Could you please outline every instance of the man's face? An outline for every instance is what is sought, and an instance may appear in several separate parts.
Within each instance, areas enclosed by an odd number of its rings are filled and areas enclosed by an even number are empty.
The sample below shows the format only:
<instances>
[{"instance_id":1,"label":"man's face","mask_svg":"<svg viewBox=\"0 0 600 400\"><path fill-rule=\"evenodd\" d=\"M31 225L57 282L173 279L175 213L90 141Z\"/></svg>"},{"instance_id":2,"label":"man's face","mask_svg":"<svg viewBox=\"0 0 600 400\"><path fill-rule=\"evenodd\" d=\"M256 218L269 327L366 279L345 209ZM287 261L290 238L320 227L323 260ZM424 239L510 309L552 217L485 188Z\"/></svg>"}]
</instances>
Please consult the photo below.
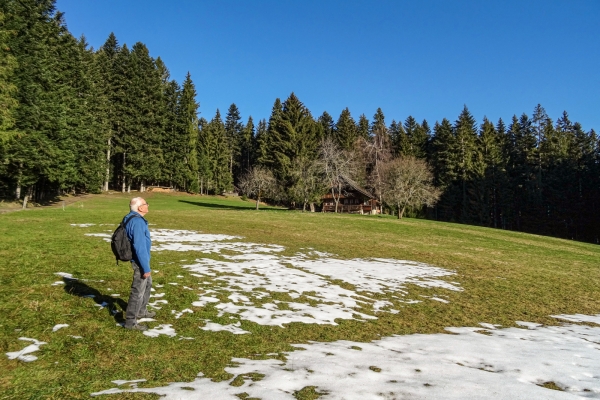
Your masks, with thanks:
<instances>
[{"instance_id":1,"label":"man's face","mask_svg":"<svg viewBox=\"0 0 600 400\"><path fill-rule=\"evenodd\" d=\"M138 212L143 215L148 213L149 211L149 205L144 199L143 202L139 207L138 205Z\"/></svg>"}]
</instances>

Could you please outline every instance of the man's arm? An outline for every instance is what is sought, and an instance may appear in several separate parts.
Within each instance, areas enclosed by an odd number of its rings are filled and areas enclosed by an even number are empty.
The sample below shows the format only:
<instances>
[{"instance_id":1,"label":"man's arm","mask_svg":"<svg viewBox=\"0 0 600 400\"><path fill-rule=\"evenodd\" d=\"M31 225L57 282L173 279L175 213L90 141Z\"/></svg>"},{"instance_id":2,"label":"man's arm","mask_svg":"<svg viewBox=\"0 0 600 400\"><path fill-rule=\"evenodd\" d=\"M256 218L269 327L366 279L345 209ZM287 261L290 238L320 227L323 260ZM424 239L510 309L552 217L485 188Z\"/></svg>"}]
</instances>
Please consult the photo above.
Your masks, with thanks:
<instances>
[{"instance_id":1,"label":"man's arm","mask_svg":"<svg viewBox=\"0 0 600 400\"><path fill-rule=\"evenodd\" d=\"M150 240L147 235L146 237L148 228L144 220L140 218L135 218L130 222L132 230L132 249L136 256L136 261L138 262L144 273L144 278L148 277L151 271L150 266Z\"/></svg>"}]
</instances>

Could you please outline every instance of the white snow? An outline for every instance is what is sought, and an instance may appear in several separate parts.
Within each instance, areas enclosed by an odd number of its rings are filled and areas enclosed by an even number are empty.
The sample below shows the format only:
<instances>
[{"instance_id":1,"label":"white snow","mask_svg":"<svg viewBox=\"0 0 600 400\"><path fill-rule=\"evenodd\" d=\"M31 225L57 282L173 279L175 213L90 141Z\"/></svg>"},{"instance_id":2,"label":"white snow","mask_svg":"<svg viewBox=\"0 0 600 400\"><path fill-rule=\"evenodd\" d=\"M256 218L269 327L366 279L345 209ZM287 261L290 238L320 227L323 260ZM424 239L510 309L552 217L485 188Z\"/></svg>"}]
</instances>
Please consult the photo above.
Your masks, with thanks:
<instances>
[{"instance_id":1,"label":"white snow","mask_svg":"<svg viewBox=\"0 0 600 400\"><path fill-rule=\"evenodd\" d=\"M207 321L206 325L200 329L204 330L209 331L226 331L230 332L234 334L247 334L251 333L240 328L241 323L240 322L233 324L223 325Z\"/></svg>"},{"instance_id":2,"label":"white snow","mask_svg":"<svg viewBox=\"0 0 600 400\"><path fill-rule=\"evenodd\" d=\"M65 328L69 326L68 324L58 324L53 327L52 331L55 332L62 328Z\"/></svg>"},{"instance_id":3,"label":"white snow","mask_svg":"<svg viewBox=\"0 0 600 400\"><path fill-rule=\"evenodd\" d=\"M444 334L395 336L368 343L344 341L295 345L298 350L285 353L286 361L272 359L258 360L235 358L231 361L237 365L224 369L235 377L255 373L266 375L262 380L254 382L248 378L241 387L229 386L233 379L216 383L201 375L192 382L173 383L164 387L125 390L113 389L91 394L95 396L112 393L133 392L155 393L169 399L195 399L200 392L204 398L236 399L236 394L245 392L251 397L267 399L294 399L293 392L308 386L315 386L317 391L329 393L322 398L341 399L390 399L394 398L443 399L570 399L574 396L600 399L600 328L576 325L485 330L486 335L477 332L483 328L448 328L453 335ZM537 386L551 381L565 391L556 391Z\"/></svg>"},{"instance_id":4,"label":"white snow","mask_svg":"<svg viewBox=\"0 0 600 400\"><path fill-rule=\"evenodd\" d=\"M565 320L573 322L585 322L592 323L600 325L600 314L599 314L592 316L584 315L580 314L577 314L573 315L555 315L551 317L555 318Z\"/></svg>"},{"instance_id":5,"label":"white snow","mask_svg":"<svg viewBox=\"0 0 600 400\"><path fill-rule=\"evenodd\" d=\"M175 337L176 333L171 324L162 324L157 327L143 331L143 334L150 337L157 337L160 335L165 335L171 337Z\"/></svg>"},{"instance_id":6,"label":"white snow","mask_svg":"<svg viewBox=\"0 0 600 400\"><path fill-rule=\"evenodd\" d=\"M392 336L368 343L344 341L298 344L295 351L282 353L287 360L271 359L262 360L235 358L225 370L234 376L228 381L214 382L200 373L195 381L172 383L165 387L145 388L112 388L92 395L131 392L155 393L170 399L214 398L235 400L240 393L264 399L294 399L294 392L311 385L327 399L386 399L401 398L490 399L563 399L577 397L600 398L600 326L575 325L547 326L525 321L516 321L520 328L504 328L484 322L478 327L446 328L450 334ZM309 251L290 257L281 256L284 247L241 242L239 237L221 235L204 235L196 232L152 229L151 234L157 251L193 251L212 254L214 258L199 258L183 267L197 280L198 300L192 303L192 307L215 307L219 316L234 320L227 326L206 319L202 330L225 331L235 334L252 333L241 329L241 320L284 327L287 323L336 324L336 319L376 319L380 312L403 313L410 304L422 301L449 302L447 293L463 291L458 282L447 280L456 272L417 262L376 258L344 260L329 254ZM154 337L161 335L176 337L176 327L167 324L145 331L144 335ZM600 316L558 315L558 319L600 325ZM418 300L410 299L409 284L431 289L431 294ZM248 377L242 386L230 386L231 382L238 376ZM248 379L251 372L265 375L259 382ZM552 382L564 391L551 390L540 386ZM159 299L150 305L165 304L167 300ZM176 319L192 309L176 312ZM332 280L345 282L351 286L333 284Z\"/></svg>"},{"instance_id":7,"label":"white snow","mask_svg":"<svg viewBox=\"0 0 600 400\"><path fill-rule=\"evenodd\" d=\"M13 352L7 352L6 354L9 360L18 359L25 362L31 362L37 360L37 357L30 354L39 350L41 345L47 344L47 342L42 342L32 338L20 337L18 340L34 342L19 351Z\"/></svg>"}]
</instances>

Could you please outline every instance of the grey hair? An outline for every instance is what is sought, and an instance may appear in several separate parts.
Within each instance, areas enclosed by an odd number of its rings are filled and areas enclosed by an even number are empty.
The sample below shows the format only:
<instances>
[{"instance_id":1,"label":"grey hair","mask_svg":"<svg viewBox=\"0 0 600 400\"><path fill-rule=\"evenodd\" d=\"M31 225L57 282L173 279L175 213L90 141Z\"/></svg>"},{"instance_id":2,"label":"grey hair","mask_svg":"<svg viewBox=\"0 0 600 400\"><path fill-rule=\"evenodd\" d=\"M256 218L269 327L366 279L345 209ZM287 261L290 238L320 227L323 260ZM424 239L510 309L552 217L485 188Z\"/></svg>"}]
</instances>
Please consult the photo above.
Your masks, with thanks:
<instances>
[{"instance_id":1,"label":"grey hair","mask_svg":"<svg viewBox=\"0 0 600 400\"><path fill-rule=\"evenodd\" d=\"M143 204L143 198L141 197L136 197L130 200L130 210L133 211L137 212L139 207L139 206Z\"/></svg>"}]
</instances>

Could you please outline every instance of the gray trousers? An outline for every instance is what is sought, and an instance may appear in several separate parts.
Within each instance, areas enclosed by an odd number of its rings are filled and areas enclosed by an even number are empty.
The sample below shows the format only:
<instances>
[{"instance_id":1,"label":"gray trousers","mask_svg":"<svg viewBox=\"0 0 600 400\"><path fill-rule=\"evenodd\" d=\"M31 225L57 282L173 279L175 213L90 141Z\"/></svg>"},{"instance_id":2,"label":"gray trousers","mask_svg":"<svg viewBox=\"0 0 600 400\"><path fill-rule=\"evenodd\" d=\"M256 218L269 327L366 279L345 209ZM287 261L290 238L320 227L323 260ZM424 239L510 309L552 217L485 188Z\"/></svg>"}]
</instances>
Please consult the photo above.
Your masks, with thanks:
<instances>
[{"instance_id":1,"label":"gray trousers","mask_svg":"<svg viewBox=\"0 0 600 400\"><path fill-rule=\"evenodd\" d=\"M132 260L131 264L133 271L133 277L129 299L126 311L126 317L125 326L130 327L136 324L138 317L142 317L146 312L146 308L148 304L152 285L152 277L151 275L146 278L142 277L143 273L143 269L134 262Z\"/></svg>"}]
</instances>

